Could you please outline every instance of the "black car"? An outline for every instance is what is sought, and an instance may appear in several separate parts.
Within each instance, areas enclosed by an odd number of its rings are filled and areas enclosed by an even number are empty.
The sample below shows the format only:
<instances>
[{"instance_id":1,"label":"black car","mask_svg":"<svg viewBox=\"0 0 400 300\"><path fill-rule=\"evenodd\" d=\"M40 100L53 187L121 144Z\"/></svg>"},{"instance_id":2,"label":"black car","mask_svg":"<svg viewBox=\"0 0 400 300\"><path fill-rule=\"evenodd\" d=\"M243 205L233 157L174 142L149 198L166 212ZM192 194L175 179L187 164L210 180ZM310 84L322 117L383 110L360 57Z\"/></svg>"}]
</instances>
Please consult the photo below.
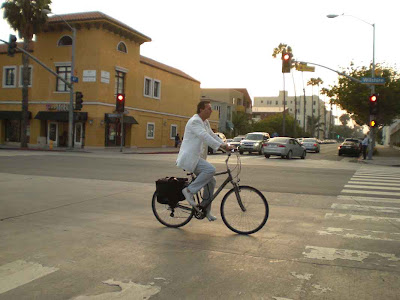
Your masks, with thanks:
<instances>
[{"instance_id":1,"label":"black car","mask_svg":"<svg viewBox=\"0 0 400 300\"><path fill-rule=\"evenodd\" d=\"M353 142L357 144L358 144L359 148L360 148L360 152L362 152L362 140L361 140L357 138L347 138L343 141L346 142Z\"/></svg>"},{"instance_id":2,"label":"black car","mask_svg":"<svg viewBox=\"0 0 400 300\"><path fill-rule=\"evenodd\" d=\"M338 154L339 156L344 155L352 155L358 157L360 154L361 153L360 148L358 142L348 141L344 141L338 148Z\"/></svg>"}]
</instances>

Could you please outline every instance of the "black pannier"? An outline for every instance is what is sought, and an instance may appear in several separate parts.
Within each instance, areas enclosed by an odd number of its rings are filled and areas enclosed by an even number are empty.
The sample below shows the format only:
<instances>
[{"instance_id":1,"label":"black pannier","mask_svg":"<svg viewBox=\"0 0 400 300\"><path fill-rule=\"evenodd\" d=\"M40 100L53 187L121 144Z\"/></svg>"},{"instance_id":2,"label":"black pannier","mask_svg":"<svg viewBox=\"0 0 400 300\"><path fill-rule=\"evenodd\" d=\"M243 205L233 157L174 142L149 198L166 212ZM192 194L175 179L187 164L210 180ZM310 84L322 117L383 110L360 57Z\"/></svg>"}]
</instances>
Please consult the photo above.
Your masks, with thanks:
<instances>
[{"instance_id":1,"label":"black pannier","mask_svg":"<svg viewBox=\"0 0 400 300\"><path fill-rule=\"evenodd\" d=\"M188 182L188 178L166 177L157 180L156 183L157 202L164 204L168 204L172 207L175 207L179 201L186 199L182 193L182 189L186 187Z\"/></svg>"}]
</instances>

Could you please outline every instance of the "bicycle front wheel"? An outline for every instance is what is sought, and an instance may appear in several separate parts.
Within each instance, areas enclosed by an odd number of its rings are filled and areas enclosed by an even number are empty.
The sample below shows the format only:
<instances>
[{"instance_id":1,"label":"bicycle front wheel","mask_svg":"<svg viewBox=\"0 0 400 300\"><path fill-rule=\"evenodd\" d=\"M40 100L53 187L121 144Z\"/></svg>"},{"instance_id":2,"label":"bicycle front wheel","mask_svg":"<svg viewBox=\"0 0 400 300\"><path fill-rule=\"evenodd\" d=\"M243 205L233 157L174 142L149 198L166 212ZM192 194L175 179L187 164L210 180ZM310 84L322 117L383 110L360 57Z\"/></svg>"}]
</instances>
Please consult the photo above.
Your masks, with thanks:
<instances>
[{"instance_id":1,"label":"bicycle front wheel","mask_svg":"<svg viewBox=\"0 0 400 300\"><path fill-rule=\"evenodd\" d=\"M183 226L189 222L192 218L194 214L193 208L188 204L179 202L177 206L173 208L167 204L162 204L157 201L157 193L155 192L152 199L152 210L155 216L160 223L168 227L172 227L177 228Z\"/></svg>"},{"instance_id":2,"label":"bicycle front wheel","mask_svg":"<svg viewBox=\"0 0 400 300\"><path fill-rule=\"evenodd\" d=\"M240 199L237 196L234 188L227 192L222 201L220 210L223 221L228 228L236 233L243 234L251 234L260 230L266 224L269 214L269 208L267 200L261 192L254 188L249 186L241 186L237 188Z\"/></svg>"}]
</instances>

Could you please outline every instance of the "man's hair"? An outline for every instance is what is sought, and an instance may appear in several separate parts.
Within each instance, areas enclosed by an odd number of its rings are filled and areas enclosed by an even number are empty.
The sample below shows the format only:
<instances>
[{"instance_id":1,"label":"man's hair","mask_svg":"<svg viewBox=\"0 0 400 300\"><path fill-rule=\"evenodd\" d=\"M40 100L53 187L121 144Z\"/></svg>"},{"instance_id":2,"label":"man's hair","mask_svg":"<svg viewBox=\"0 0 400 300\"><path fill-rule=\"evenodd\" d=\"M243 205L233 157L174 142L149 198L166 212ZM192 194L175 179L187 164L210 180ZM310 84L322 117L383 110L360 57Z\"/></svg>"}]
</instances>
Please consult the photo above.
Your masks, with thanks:
<instances>
[{"instance_id":1,"label":"man's hair","mask_svg":"<svg viewBox=\"0 0 400 300\"><path fill-rule=\"evenodd\" d=\"M200 109L205 109L206 104L208 104L211 102L207 100L203 100L199 102L197 106L197 113L200 113Z\"/></svg>"}]
</instances>

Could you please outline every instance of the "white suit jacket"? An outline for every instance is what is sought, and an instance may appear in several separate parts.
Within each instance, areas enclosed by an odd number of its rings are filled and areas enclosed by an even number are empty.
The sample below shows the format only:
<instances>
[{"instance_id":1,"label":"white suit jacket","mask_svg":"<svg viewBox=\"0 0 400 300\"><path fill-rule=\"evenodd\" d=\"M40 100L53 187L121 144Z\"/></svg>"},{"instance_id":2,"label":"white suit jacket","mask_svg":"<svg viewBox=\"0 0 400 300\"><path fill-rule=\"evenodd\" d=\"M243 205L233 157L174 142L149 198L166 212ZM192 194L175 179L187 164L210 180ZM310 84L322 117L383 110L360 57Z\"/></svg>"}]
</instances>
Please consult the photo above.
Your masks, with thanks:
<instances>
[{"instance_id":1,"label":"white suit jacket","mask_svg":"<svg viewBox=\"0 0 400 300\"><path fill-rule=\"evenodd\" d=\"M184 136L176 162L177 166L189 172L193 172L198 164L200 157L206 159L207 151L207 146L209 146L215 150L217 150L224 142L215 134L212 131L208 120L203 121L198 114L195 114L188 122L185 127Z\"/></svg>"}]
</instances>

